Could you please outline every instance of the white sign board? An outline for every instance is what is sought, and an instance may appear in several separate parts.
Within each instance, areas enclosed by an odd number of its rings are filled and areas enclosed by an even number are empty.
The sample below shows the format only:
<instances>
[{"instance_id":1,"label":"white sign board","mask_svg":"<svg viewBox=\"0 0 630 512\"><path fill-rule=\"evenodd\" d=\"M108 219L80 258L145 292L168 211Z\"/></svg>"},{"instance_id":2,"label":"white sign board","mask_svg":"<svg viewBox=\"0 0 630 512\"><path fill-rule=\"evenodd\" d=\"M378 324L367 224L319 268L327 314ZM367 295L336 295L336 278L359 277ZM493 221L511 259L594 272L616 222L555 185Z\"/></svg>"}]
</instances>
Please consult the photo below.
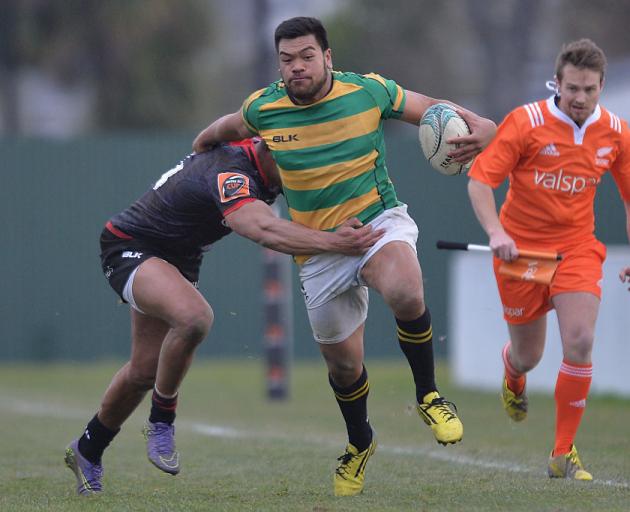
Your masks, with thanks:
<instances>
[{"instance_id":1,"label":"white sign board","mask_svg":"<svg viewBox=\"0 0 630 512\"><path fill-rule=\"evenodd\" d=\"M492 256L488 253L454 252L450 261L449 276L449 343L451 374L456 385L488 390L500 390L503 374L501 351L508 338L508 334L492 269ZM630 364L630 293L627 286L619 282L618 275L621 268L630 265L630 248L623 246L608 247L608 254L604 267L604 277L602 287L602 300L596 329L593 356L593 377L591 393L610 393L630 397L630 380L626 377ZM556 315L553 310L548 313L547 338L544 355L538 366L528 374L528 390L553 392L558 372L563 357Z\"/></svg>"}]
</instances>

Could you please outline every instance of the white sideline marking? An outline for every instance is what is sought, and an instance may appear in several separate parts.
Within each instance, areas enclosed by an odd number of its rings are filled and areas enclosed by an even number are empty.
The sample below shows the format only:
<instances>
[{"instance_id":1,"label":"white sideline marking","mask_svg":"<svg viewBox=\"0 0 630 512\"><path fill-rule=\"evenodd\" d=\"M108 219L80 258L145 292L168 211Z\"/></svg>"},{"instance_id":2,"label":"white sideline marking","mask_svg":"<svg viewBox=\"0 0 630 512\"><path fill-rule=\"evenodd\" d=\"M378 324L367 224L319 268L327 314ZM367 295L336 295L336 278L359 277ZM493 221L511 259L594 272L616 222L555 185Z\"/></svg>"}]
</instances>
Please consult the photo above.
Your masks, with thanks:
<instances>
[{"instance_id":1,"label":"white sideline marking","mask_svg":"<svg viewBox=\"0 0 630 512\"><path fill-rule=\"evenodd\" d=\"M210 437L228 438L232 439L245 438L252 438L253 436L246 432L237 430L233 428L214 425L210 425L199 423L193 423L184 421L180 422L178 421L176 426L187 428L193 432L202 435Z\"/></svg>"},{"instance_id":2,"label":"white sideline marking","mask_svg":"<svg viewBox=\"0 0 630 512\"><path fill-rule=\"evenodd\" d=\"M56 404L21 400L0 395L0 408L24 416L30 416L52 418L85 418L86 415L85 410L63 406Z\"/></svg>"},{"instance_id":3,"label":"white sideline marking","mask_svg":"<svg viewBox=\"0 0 630 512\"><path fill-rule=\"evenodd\" d=\"M394 455L411 456L423 456L446 462L492 470L500 470L518 473L539 474L544 472L517 464L503 461L473 457L469 455L451 453L431 448L390 446L379 444L379 451ZM92 413L78 408L64 406L57 404L20 400L0 395L0 409L20 415L49 418L78 419L84 420ZM203 423L182 420L177 422L177 427L204 436L225 439L287 439L286 434L242 430L227 426L211 425ZM630 483L622 481L594 479L591 483L617 488L630 489ZM318 445L335 446L339 444L324 438L311 437L307 439L298 440Z\"/></svg>"},{"instance_id":4,"label":"white sideline marking","mask_svg":"<svg viewBox=\"0 0 630 512\"><path fill-rule=\"evenodd\" d=\"M396 454L413 456L424 455L442 461L479 467L487 469L498 470L506 470L511 472L524 473L536 473L536 471L521 465L493 460L484 460L467 455L450 453L427 448L392 447L388 446L379 446L385 451L389 453ZM446 446L444 449L449 450Z\"/></svg>"}]
</instances>

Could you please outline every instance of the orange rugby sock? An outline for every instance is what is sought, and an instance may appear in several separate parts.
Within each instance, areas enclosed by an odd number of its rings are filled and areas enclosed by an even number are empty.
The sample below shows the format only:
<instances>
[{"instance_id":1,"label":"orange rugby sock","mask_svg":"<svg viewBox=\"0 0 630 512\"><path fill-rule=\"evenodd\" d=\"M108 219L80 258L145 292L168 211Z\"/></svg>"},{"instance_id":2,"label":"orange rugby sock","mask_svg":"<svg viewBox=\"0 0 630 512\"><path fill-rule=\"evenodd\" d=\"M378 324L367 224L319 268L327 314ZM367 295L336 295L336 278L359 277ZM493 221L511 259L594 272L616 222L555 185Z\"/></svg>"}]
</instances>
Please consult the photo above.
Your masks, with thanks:
<instances>
[{"instance_id":1,"label":"orange rugby sock","mask_svg":"<svg viewBox=\"0 0 630 512\"><path fill-rule=\"evenodd\" d=\"M502 356L505 368L505 375L508 388L517 395L522 394L525 388L526 380L525 374L519 372L514 368L509 360L508 354L511 343L509 340L505 345L502 351Z\"/></svg>"},{"instance_id":2,"label":"orange rugby sock","mask_svg":"<svg viewBox=\"0 0 630 512\"><path fill-rule=\"evenodd\" d=\"M555 444L553 452L554 456L561 454L569 453L584 412L586 401L592 378L592 364L578 364L569 362L565 359L562 363L559 371L555 390L556 412L556 425Z\"/></svg>"}]
</instances>

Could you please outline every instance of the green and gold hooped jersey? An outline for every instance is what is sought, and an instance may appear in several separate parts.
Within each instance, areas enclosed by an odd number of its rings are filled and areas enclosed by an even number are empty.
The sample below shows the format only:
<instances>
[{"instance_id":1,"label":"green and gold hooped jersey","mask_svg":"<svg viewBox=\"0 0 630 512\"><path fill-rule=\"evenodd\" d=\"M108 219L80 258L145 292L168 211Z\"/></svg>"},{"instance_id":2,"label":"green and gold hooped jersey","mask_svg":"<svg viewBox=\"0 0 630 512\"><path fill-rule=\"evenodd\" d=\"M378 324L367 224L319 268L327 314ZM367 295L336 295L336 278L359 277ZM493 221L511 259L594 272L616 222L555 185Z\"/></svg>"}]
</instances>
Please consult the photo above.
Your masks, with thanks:
<instances>
[{"instance_id":1,"label":"green and gold hooped jersey","mask_svg":"<svg viewBox=\"0 0 630 512\"><path fill-rule=\"evenodd\" d=\"M242 114L245 122L252 132L257 133L264 139L271 151L278 166L291 219L317 230L334 230L347 219L354 216L367 223L382 212L399 204L386 168L383 119L401 117L406 99L404 90L393 81L374 74L363 75L334 71L332 89L325 97L310 105L296 105L289 99L283 81L278 81L250 95L242 105Z\"/></svg>"}]
</instances>

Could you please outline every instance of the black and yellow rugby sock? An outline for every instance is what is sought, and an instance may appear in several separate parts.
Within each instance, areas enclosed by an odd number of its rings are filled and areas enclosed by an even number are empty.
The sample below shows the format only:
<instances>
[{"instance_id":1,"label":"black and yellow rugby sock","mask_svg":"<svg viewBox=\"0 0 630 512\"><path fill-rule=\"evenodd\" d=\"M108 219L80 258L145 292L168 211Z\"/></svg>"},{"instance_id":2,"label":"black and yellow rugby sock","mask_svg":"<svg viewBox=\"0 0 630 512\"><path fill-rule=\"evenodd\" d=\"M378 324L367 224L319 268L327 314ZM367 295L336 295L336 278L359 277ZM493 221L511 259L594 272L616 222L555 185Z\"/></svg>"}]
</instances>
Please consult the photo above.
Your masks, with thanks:
<instances>
[{"instance_id":1,"label":"black and yellow rugby sock","mask_svg":"<svg viewBox=\"0 0 630 512\"><path fill-rule=\"evenodd\" d=\"M93 464L101 464L102 455L106 447L108 446L120 429L113 431L108 428L100 422L96 414L87 425L83 433L78 442L78 446L80 454Z\"/></svg>"},{"instance_id":2,"label":"black and yellow rugby sock","mask_svg":"<svg viewBox=\"0 0 630 512\"><path fill-rule=\"evenodd\" d=\"M423 314L415 320L407 321L396 319L397 327L397 335L400 346L408 361L412 372L416 388L416 396L419 404L426 394L436 390L433 345L433 341L431 319L428 307Z\"/></svg>"},{"instance_id":3,"label":"black and yellow rugby sock","mask_svg":"<svg viewBox=\"0 0 630 512\"><path fill-rule=\"evenodd\" d=\"M349 387L343 388L336 385L329 373L329 382L334 392L338 404L345 421L348 435L349 442L360 452L368 448L372 440L372 431L367 412L367 399L369 392L369 383L366 369L363 366L363 372L357 381Z\"/></svg>"}]
</instances>

